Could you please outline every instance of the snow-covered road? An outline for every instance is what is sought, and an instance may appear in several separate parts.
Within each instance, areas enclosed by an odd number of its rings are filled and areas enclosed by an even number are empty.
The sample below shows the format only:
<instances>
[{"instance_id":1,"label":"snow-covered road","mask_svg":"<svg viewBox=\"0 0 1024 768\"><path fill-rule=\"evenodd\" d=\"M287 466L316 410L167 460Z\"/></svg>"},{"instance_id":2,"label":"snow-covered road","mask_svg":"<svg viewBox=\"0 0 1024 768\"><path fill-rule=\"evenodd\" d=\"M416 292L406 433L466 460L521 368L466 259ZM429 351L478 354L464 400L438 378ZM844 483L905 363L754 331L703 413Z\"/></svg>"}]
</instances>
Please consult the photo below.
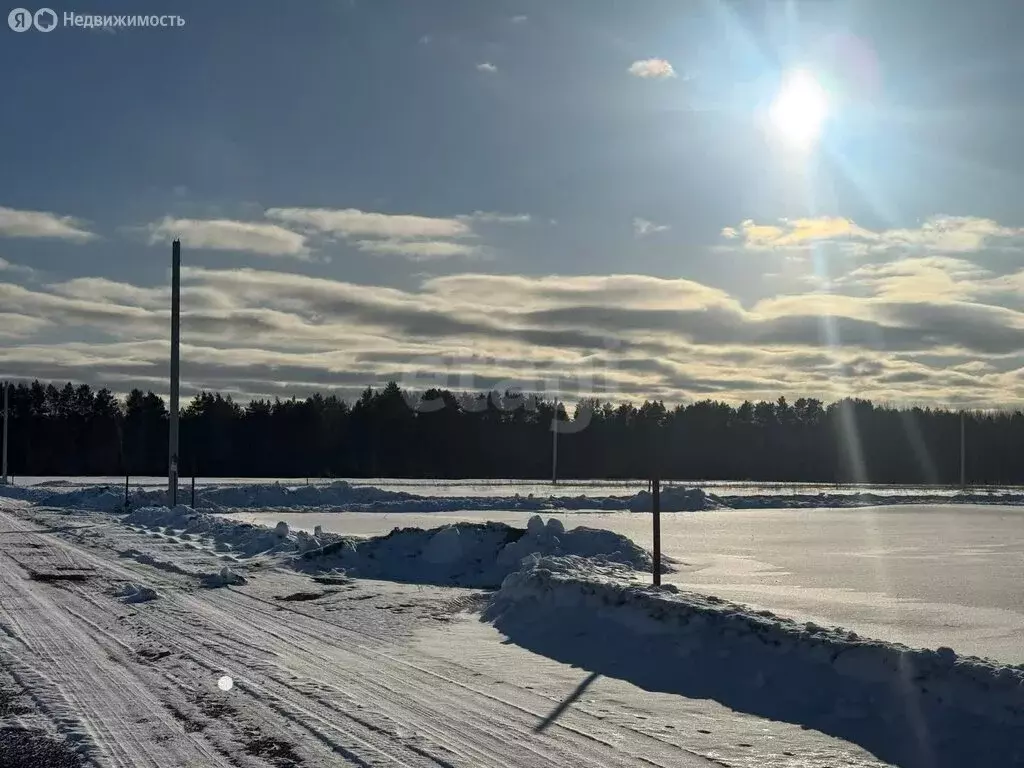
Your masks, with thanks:
<instances>
[{"instance_id":1,"label":"snow-covered road","mask_svg":"<svg viewBox=\"0 0 1024 768\"><path fill-rule=\"evenodd\" d=\"M201 540L129 529L101 512L71 514L9 503L0 512L0 687L20 700L1 717L2 724L34 728L69 746L84 763L105 766L546 766L850 766L882 766L856 746L812 731L729 711L717 703L643 691L626 682L598 677L501 641L499 633L467 611L480 601L474 590L343 580L323 584L259 558L241 561ZM226 565L248 576L245 586L203 590L197 576ZM156 600L132 604L114 593L126 583L144 585L159 593ZM217 687L224 675L234 681L229 691Z\"/></svg>"}]
</instances>

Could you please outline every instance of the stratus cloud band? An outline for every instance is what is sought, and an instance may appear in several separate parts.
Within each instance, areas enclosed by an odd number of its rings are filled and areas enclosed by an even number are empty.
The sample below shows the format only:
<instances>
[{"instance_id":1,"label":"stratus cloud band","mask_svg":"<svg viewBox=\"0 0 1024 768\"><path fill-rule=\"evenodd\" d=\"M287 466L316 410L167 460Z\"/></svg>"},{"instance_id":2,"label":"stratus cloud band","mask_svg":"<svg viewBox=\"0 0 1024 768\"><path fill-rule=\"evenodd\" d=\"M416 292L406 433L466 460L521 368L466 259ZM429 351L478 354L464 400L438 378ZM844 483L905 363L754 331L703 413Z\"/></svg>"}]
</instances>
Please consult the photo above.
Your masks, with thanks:
<instances>
[{"instance_id":1,"label":"stratus cloud band","mask_svg":"<svg viewBox=\"0 0 1024 768\"><path fill-rule=\"evenodd\" d=\"M1024 281L1024 272L995 276L968 265L959 258L903 259L892 267L851 272L835 292L776 296L746 306L728 292L690 280L624 274L602 276L457 274L422 281L415 290L361 285L279 271L187 268L183 271L184 376L186 393L209 387L233 392L238 396L303 394L322 388L354 396L363 386L388 380L476 389L518 381L533 391L554 379L565 394L680 400L713 396L732 401L800 394L834 398L851 393L896 402L1003 404L1024 396L1024 316L1007 287ZM161 389L166 378L167 289L96 278L78 278L35 288L0 282L5 344L0 351L2 375L83 380L121 390L137 384ZM965 289L951 295L943 284L932 293L913 294L897 281L922 274L945 275ZM51 343L42 334L55 328L88 329L99 341Z\"/></svg>"},{"instance_id":2,"label":"stratus cloud band","mask_svg":"<svg viewBox=\"0 0 1024 768\"><path fill-rule=\"evenodd\" d=\"M211 220L166 217L147 226L152 243L179 236L187 247L246 252L264 256L288 257L300 260L310 260L317 249L328 250L334 240L349 241L359 251L380 255L397 255L416 261L461 257L480 257L487 253L476 227L482 225L530 223L530 215L480 211L449 217L434 217L406 214L392 214L349 209L281 207L266 209L263 221Z\"/></svg>"}]
</instances>

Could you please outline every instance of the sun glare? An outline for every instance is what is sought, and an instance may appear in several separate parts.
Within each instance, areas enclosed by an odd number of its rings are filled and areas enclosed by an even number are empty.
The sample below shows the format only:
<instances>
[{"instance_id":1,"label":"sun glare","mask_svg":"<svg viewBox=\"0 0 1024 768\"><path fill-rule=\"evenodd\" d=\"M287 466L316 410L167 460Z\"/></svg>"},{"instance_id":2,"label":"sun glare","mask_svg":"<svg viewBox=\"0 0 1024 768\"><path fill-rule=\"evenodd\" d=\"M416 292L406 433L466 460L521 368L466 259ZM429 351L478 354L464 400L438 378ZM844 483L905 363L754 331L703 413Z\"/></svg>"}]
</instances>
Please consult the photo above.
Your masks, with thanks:
<instances>
[{"instance_id":1,"label":"sun glare","mask_svg":"<svg viewBox=\"0 0 1024 768\"><path fill-rule=\"evenodd\" d=\"M770 115L773 126L787 143L800 148L808 148L818 139L824 121L828 113L828 94L813 74L804 70L797 70L787 74L771 107Z\"/></svg>"}]
</instances>

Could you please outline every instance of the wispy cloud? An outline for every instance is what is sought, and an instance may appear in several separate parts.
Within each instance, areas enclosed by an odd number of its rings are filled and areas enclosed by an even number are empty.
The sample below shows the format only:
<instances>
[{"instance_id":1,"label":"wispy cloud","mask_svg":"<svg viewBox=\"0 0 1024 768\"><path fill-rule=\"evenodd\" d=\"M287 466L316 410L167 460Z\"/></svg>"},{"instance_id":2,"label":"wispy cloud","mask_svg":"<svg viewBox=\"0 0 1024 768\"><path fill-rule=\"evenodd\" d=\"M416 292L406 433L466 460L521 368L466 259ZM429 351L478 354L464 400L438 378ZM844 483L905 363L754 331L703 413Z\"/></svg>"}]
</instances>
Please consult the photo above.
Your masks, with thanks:
<instances>
[{"instance_id":1,"label":"wispy cloud","mask_svg":"<svg viewBox=\"0 0 1024 768\"><path fill-rule=\"evenodd\" d=\"M633 228L635 237L644 237L648 235L666 231L670 229L670 225L660 225L646 219L637 217L632 220Z\"/></svg>"},{"instance_id":2,"label":"wispy cloud","mask_svg":"<svg viewBox=\"0 0 1024 768\"><path fill-rule=\"evenodd\" d=\"M676 73L670 62L664 59L656 58L634 61L628 69L629 74L637 77L658 79L671 78L676 77Z\"/></svg>"},{"instance_id":3,"label":"wispy cloud","mask_svg":"<svg viewBox=\"0 0 1024 768\"><path fill-rule=\"evenodd\" d=\"M378 254L401 255L416 261L424 261L442 259L459 256L477 256L481 254L482 250L480 246L464 243L439 240L422 241L414 240L385 239L383 240L361 240L356 242L356 247L361 251Z\"/></svg>"},{"instance_id":4,"label":"wispy cloud","mask_svg":"<svg viewBox=\"0 0 1024 768\"><path fill-rule=\"evenodd\" d=\"M18 210L0 206L0 236L31 238L52 238L81 243L95 239L97 235L85 228L85 224L80 218L41 211Z\"/></svg>"},{"instance_id":5,"label":"wispy cloud","mask_svg":"<svg viewBox=\"0 0 1024 768\"><path fill-rule=\"evenodd\" d=\"M476 69L481 72L490 73L495 73L498 71L498 67L494 64L490 62L483 62L476 65Z\"/></svg>"},{"instance_id":6,"label":"wispy cloud","mask_svg":"<svg viewBox=\"0 0 1024 768\"><path fill-rule=\"evenodd\" d=\"M398 239L415 239L459 237L471 234L470 224L458 218L438 218L415 215L368 212L356 209L292 208L270 208L264 214L269 218L295 226L346 237L378 237Z\"/></svg>"},{"instance_id":7,"label":"wispy cloud","mask_svg":"<svg viewBox=\"0 0 1024 768\"><path fill-rule=\"evenodd\" d=\"M474 222L511 224L520 223L529 223L532 217L528 214L509 214L497 212L476 211L471 214L467 214L456 217L460 220Z\"/></svg>"},{"instance_id":8,"label":"wispy cloud","mask_svg":"<svg viewBox=\"0 0 1024 768\"><path fill-rule=\"evenodd\" d=\"M529 18L525 15L516 15L511 18L511 22L516 24L520 24L525 23Z\"/></svg>"},{"instance_id":9,"label":"wispy cloud","mask_svg":"<svg viewBox=\"0 0 1024 768\"><path fill-rule=\"evenodd\" d=\"M759 224L752 220L745 220L737 227L726 227L720 231L723 238L736 241L740 247L751 250L767 250L803 248L818 242L846 243L854 251L863 253L888 251L966 253L976 251L994 244L1024 246L1024 229L1004 226L991 219L940 215L928 218L917 227L870 230L844 217L827 217L792 219L783 219L771 224Z\"/></svg>"},{"instance_id":10,"label":"wispy cloud","mask_svg":"<svg viewBox=\"0 0 1024 768\"><path fill-rule=\"evenodd\" d=\"M20 273L29 276L33 276L37 271L28 266L12 263L3 258L0 258L0 272Z\"/></svg>"},{"instance_id":11,"label":"wispy cloud","mask_svg":"<svg viewBox=\"0 0 1024 768\"><path fill-rule=\"evenodd\" d=\"M151 245L178 237L188 247L247 252L269 256L289 257L301 260L309 260L310 254L305 235L278 225L264 222L254 222L223 219L180 219L165 217L164 219L149 226Z\"/></svg>"}]
</instances>

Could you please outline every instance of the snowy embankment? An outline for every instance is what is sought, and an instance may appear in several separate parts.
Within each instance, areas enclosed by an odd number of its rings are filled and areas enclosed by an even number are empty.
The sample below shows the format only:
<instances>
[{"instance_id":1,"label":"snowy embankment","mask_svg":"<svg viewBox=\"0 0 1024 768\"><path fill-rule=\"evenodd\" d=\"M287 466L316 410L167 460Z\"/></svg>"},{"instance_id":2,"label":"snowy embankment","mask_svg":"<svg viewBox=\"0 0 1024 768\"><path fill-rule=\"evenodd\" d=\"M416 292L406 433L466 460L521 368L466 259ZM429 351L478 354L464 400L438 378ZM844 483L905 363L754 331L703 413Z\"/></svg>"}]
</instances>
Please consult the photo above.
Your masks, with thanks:
<instances>
[{"instance_id":1,"label":"snowy embankment","mask_svg":"<svg viewBox=\"0 0 1024 768\"><path fill-rule=\"evenodd\" d=\"M509 496L426 496L337 481L327 484L292 486L276 484L239 484L197 487L195 498L195 507L217 511L245 509L272 509L398 513L517 511L651 511L652 497L646 490L630 495L608 495L542 496L513 494ZM664 512L727 509L797 508L833 508L909 504L985 504L1024 505L1024 494L971 492L936 494L923 493L895 495L849 492L793 494L782 491L750 495L717 495L698 488L667 486L661 492L661 508ZM25 487L0 487L0 497L26 501L42 506L109 511L124 509L125 495L123 486L101 485L71 489L37 486ZM128 493L131 508L166 506L166 491L135 488ZM183 487L179 492L179 500L191 500L191 492Z\"/></svg>"},{"instance_id":2,"label":"snowy embankment","mask_svg":"<svg viewBox=\"0 0 1024 768\"><path fill-rule=\"evenodd\" d=\"M497 588L506 576L520 568L524 557L548 555L571 555L589 558L625 574L652 570L651 555L629 539L612 531L582 528L566 531L559 520L551 519L545 523L538 515L530 520L526 529L515 528L502 523L460 523L433 529L397 528L385 536L358 538L316 532L291 531L285 522L271 528L239 522L181 506L173 508L151 507L136 509L124 518L124 524L155 529L172 536L209 538L217 550L243 556L276 555L289 560L295 568L307 572L343 571L347 576L409 582L488 588ZM133 551L125 554L143 562L147 555Z\"/></svg>"},{"instance_id":3,"label":"snowy embankment","mask_svg":"<svg viewBox=\"0 0 1024 768\"><path fill-rule=\"evenodd\" d=\"M860 744L882 759L904 768L1024 765L1024 667L1002 666L979 659L958 657L952 649L916 650L899 645L863 639L852 632L802 624L709 597L681 592L673 586L658 588L621 582L583 557L536 557L506 578L484 615L514 642L545 655L607 675L627 679L644 688L718 700L729 707L770 718L798 723Z\"/></svg>"}]
</instances>

